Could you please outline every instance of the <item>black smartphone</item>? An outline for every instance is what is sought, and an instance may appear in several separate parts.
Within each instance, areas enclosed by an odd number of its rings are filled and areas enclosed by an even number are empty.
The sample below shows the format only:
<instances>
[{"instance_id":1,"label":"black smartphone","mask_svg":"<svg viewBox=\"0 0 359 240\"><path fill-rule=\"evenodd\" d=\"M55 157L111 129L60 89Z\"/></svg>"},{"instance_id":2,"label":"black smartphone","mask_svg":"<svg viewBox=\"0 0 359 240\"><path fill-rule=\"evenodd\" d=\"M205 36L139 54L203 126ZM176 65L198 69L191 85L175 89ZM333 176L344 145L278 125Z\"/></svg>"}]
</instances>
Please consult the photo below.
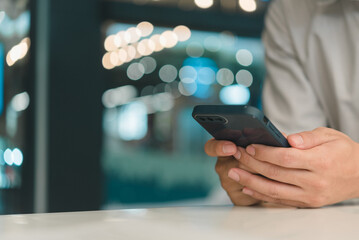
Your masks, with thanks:
<instances>
[{"instance_id":1,"label":"black smartphone","mask_svg":"<svg viewBox=\"0 0 359 240\"><path fill-rule=\"evenodd\" d=\"M233 142L238 146L245 147L251 144L261 144L270 146L285 147L290 147L290 146L287 140L281 133L260 110L252 106L234 105L199 105L194 107L192 115L195 120L213 136L216 140L228 140Z\"/></svg>"}]
</instances>

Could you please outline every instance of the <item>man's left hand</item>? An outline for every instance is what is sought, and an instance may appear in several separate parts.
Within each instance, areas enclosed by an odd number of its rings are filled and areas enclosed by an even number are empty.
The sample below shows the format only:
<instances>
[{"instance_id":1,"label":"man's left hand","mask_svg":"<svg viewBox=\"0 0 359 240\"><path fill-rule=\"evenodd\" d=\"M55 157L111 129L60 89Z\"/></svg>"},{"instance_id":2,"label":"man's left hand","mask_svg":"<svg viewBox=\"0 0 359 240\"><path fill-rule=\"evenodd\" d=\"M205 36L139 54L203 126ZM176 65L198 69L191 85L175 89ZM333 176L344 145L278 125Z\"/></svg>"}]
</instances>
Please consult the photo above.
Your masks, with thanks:
<instances>
[{"instance_id":1,"label":"man's left hand","mask_svg":"<svg viewBox=\"0 0 359 240\"><path fill-rule=\"evenodd\" d=\"M246 194L256 199L276 203L299 207L320 207L326 205L333 204L345 200L359 197L359 144L354 141L344 134L335 130L327 128L318 128L312 131L298 133L288 136L288 141L293 148L280 148L254 144L249 146L245 149L241 149L242 153L238 160L242 164L262 175L262 176L254 174L239 168L232 168L229 175L237 174L239 178L239 183L245 186L242 191ZM245 150L249 154L243 154Z\"/></svg>"}]
</instances>

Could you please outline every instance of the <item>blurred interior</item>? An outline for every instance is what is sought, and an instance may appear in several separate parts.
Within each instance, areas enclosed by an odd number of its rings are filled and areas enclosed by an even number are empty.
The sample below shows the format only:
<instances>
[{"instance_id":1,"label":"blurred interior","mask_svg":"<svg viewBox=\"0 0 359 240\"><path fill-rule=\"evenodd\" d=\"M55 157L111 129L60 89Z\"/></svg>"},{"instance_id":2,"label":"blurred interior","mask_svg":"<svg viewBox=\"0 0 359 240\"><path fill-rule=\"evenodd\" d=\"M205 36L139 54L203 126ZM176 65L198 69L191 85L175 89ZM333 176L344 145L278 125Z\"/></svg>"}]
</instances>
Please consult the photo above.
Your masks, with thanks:
<instances>
[{"instance_id":1,"label":"blurred interior","mask_svg":"<svg viewBox=\"0 0 359 240\"><path fill-rule=\"evenodd\" d=\"M200 104L248 104L261 108L261 89L265 74L264 52L260 37L263 27L263 20L269 1L257 0L93 0L82 1L18 0L1 0L0 5L0 214L91 210L120 208L222 204L229 201L220 194L220 184L214 170L215 160L205 155L202 147L210 137L191 117L193 106Z\"/></svg>"}]
</instances>

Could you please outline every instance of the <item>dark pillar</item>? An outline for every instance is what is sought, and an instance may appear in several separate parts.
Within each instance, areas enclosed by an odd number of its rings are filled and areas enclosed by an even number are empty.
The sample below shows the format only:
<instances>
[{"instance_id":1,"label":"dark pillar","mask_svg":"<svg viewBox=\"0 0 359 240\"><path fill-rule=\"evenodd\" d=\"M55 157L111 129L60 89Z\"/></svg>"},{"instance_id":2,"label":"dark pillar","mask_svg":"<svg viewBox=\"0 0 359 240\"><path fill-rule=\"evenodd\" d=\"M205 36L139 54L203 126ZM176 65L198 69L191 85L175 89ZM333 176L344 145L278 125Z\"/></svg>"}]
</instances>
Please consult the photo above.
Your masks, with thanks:
<instances>
[{"instance_id":1,"label":"dark pillar","mask_svg":"<svg viewBox=\"0 0 359 240\"><path fill-rule=\"evenodd\" d=\"M67 0L56 1L46 0L37 0L38 22L36 26L36 54L37 75L36 94L43 97L37 98L37 113L35 119L37 123L37 153L35 154L36 162L35 168L44 170L38 172L38 178L35 182L35 209L39 212L46 211L50 212L92 210L99 209L102 200L100 155L102 139L102 113L101 96L103 92L103 85L101 59L102 44L101 39L101 26L99 6L100 2L96 0L77 1ZM43 126L39 125L41 121L45 122Z\"/></svg>"}]
</instances>

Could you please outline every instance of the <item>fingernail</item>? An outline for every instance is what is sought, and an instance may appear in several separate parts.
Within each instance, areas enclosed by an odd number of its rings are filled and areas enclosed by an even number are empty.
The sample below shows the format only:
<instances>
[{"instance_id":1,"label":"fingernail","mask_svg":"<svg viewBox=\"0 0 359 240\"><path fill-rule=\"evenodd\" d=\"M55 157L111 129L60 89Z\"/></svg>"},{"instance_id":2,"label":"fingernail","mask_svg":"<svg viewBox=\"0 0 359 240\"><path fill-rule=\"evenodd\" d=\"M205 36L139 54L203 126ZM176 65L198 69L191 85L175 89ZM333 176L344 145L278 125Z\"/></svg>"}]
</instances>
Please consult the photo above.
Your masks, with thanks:
<instances>
[{"instance_id":1,"label":"fingernail","mask_svg":"<svg viewBox=\"0 0 359 240\"><path fill-rule=\"evenodd\" d=\"M238 161L241 157L241 153L239 149L237 149L237 152L233 155Z\"/></svg>"},{"instance_id":2,"label":"fingernail","mask_svg":"<svg viewBox=\"0 0 359 240\"><path fill-rule=\"evenodd\" d=\"M253 191L247 188L243 188L242 191L244 194L251 196L253 195Z\"/></svg>"},{"instance_id":3,"label":"fingernail","mask_svg":"<svg viewBox=\"0 0 359 240\"><path fill-rule=\"evenodd\" d=\"M237 172L236 172L232 169L231 169L228 174L228 177L237 182L241 181L240 180L240 178Z\"/></svg>"},{"instance_id":4,"label":"fingernail","mask_svg":"<svg viewBox=\"0 0 359 240\"><path fill-rule=\"evenodd\" d=\"M299 135L297 133L296 135L292 135L291 137L291 141L297 146L302 145L304 142L303 138Z\"/></svg>"},{"instance_id":5,"label":"fingernail","mask_svg":"<svg viewBox=\"0 0 359 240\"><path fill-rule=\"evenodd\" d=\"M233 154L236 152L236 147L234 145L230 144L225 144L223 147L223 152L226 154L234 153Z\"/></svg>"},{"instance_id":6,"label":"fingernail","mask_svg":"<svg viewBox=\"0 0 359 240\"><path fill-rule=\"evenodd\" d=\"M249 146L246 148L246 152L251 155L254 156L255 154L255 148L253 146Z\"/></svg>"}]
</instances>

